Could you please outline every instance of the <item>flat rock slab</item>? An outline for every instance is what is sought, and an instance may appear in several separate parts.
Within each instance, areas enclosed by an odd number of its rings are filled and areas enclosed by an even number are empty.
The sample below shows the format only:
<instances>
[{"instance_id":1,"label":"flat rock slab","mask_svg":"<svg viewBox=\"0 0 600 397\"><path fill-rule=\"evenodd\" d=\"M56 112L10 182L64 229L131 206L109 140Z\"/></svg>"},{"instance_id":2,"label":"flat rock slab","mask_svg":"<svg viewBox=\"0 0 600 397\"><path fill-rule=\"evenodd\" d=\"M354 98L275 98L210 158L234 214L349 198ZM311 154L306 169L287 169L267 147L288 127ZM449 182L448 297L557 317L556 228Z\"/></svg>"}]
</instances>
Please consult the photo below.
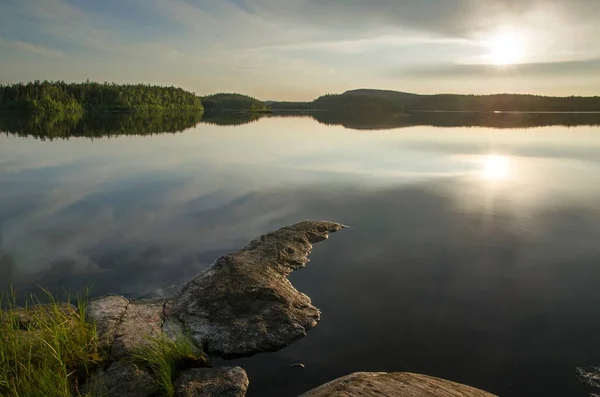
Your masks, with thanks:
<instances>
[{"instance_id":1,"label":"flat rock slab","mask_svg":"<svg viewBox=\"0 0 600 397\"><path fill-rule=\"evenodd\" d=\"M315 326L320 318L320 311L313 306L309 297L297 291L287 278L290 273L305 266L313 243L325 240L329 234L344 228L342 224L322 221L308 221L285 227L252 240L248 245L235 253L224 255L217 260L214 265L184 285L177 294L167 301L165 309L168 322L181 322L198 346L202 346L208 354L228 358L248 356L258 353L278 350L306 335L307 331Z\"/></svg>"},{"instance_id":2,"label":"flat rock slab","mask_svg":"<svg viewBox=\"0 0 600 397\"><path fill-rule=\"evenodd\" d=\"M221 367L219 368L205 368L191 369L186 371L181 374L175 383L176 397L245 397L249 382L246 373L241 367Z\"/></svg>"},{"instance_id":3,"label":"flat rock slab","mask_svg":"<svg viewBox=\"0 0 600 397\"><path fill-rule=\"evenodd\" d=\"M380 373L358 372L337 379L301 395L300 397L497 397L492 394L466 385L428 376L410 373Z\"/></svg>"},{"instance_id":4,"label":"flat rock slab","mask_svg":"<svg viewBox=\"0 0 600 397\"><path fill-rule=\"evenodd\" d=\"M86 310L86 315L94 321L96 325L96 330L100 343L101 347L108 349L111 348L116 336L118 326L119 326L129 303L127 299L121 296L112 295L90 301Z\"/></svg>"}]
</instances>

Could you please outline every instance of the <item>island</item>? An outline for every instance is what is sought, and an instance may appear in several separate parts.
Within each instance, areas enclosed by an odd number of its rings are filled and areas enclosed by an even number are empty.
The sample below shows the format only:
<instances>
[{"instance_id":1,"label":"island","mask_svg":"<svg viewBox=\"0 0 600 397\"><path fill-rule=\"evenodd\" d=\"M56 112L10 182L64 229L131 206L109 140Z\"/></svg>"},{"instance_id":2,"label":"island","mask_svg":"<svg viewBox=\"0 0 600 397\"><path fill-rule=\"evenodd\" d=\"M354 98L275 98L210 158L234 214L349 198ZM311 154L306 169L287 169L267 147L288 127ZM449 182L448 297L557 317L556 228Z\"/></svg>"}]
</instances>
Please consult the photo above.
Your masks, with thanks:
<instances>
[{"instance_id":1,"label":"island","mask_svg":"<svg viewBox=\"0 0 600 397\"><path fill-rule=\"evenodd\" d=\"M108 111L170 111L174 110L203 111L201 99L195 94L173 86L165 87L141 84L123 84L91 82L87 81L83 83L66 83L62 81L51 82L47 81L36 81L25 84L21 83L0 86L0 110L35 111L61 111L76 112L97 110Z\"/></svg>"},{"instance_id":2,"label":"island","mask_svg":"<svg viewBox=\"0 0 600 397\"><path fill-rule=\"evenodd\" d=\"M202 97L181 88L141 84L129 84L101 83L87 81L83 83L66 83L62 81L53 82L36 80L25 84L21 83L10 85L0 85L0 110L44 112L67 112L100 111L130 112L135 111L165 111L226 112L269 113L270 109L265 103L255 98L240 94L220 93Z\"/></svg>"}]
</instances>

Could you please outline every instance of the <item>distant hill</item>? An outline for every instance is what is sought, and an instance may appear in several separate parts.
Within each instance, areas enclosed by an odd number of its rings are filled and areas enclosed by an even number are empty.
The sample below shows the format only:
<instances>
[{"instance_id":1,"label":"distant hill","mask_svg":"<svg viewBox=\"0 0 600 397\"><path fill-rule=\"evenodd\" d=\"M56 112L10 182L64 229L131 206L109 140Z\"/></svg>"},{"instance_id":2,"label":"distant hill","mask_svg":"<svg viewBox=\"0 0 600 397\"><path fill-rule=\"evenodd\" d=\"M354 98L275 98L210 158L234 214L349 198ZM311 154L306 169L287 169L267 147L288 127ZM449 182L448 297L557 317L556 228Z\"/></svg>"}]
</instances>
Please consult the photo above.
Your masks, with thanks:
<instances>
[{"instance_id":1,"label":"distant hill","mask_svg":"<svg viewBox=\"0 0 600 397\"><path fill-rule=\"evenodd\" d=\"M365 96L374 97L391 100L409 100L417 98L423 96L418 94L396 91L389 90L369 89L356 89L354 90L350 90L343 93L342 96Z\"/></svg>"},{"instance_id":2,"label":"distant hill","mask_svg":"<svg viewBox=\"0 0 600 397\"><path fill-rule=\"evenodd\" d=\"M202 103L206 112L225 112L229 111L240 112L268 112L269 110L268 106L263 102L257 99L245 95L233 93L221 93L202 97Z\"/></svg>"},{"instance_id":3,"label":"distant hill","mask_svg":"<svg viewBox=\"0 0 600 397\"><path fill-rule=\"evenodd\" d=\"M408 113L419 111L516 111L549 112L600 111L600 97L552 97L516 94L474 95L442 94L432 95L422 95L397 91L366 89L357 89L338 94L329 94L320 97L311 102L274 102L270 105L273 110L310 109L336 111L346 110L351 111L378 111Z\"/></svg>"}]
</instances>

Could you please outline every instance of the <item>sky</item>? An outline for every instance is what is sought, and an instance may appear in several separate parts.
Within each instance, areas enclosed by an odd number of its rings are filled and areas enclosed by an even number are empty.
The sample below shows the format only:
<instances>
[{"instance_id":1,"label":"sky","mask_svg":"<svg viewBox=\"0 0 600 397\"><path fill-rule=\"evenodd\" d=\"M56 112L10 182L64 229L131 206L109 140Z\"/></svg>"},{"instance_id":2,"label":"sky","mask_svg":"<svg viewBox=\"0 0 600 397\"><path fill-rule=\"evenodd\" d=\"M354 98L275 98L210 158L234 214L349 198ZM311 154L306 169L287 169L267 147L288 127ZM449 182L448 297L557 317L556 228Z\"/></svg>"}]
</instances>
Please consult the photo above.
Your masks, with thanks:
<instances>
[{"instance_id":1,"label":"sky","mask_svg":"<svg viewBox=\"0 0 600 397\"><path fill-rule=\"evenodd\" d=\"M420 93L529 93L547 95L600 95L600 0L187 0L0 0L0 84L37 80L138 82L178 86L202 95L219 92L239 92L265 100L311 100L320 95L358 88L378 88Z\"/></svg>"}]
</instances>

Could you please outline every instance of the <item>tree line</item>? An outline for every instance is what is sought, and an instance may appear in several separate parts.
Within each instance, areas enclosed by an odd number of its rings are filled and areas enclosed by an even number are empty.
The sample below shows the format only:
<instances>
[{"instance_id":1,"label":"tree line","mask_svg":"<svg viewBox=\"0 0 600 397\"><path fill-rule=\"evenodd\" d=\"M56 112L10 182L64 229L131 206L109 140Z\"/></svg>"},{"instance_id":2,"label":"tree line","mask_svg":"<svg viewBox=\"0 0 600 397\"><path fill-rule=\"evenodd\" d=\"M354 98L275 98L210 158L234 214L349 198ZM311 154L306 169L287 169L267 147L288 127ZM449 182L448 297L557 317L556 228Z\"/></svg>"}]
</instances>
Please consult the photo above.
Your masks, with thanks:
<instances>
[{"instance_id":1,"label":"tree line","mask_svg":"<svg viewBox=\"0 0 600 397\"><path fill-rule=\"evenodd\" d=\"M0 85L0 110L39 111L60 111L79 112L85 110L138 111L161 111L184 110L203 111L201 98L195 94L176 87L166 87L141 84L124 84L89 82L79 83L66 83L62 81L51 82L47 81L35 81L24 84Z\"/></svg>"},{"instance_id":2,"label":"tree line","mask_svg":"<svg viewBox=\"0 0 600 397\"><path fill-rule=\"evenodd\" d=\"M416 111L506 111L537 112L585 112L600 111L600 97L579 97L575 96L563 97L553 97L517 94L473 95L441 94L433 95L423 95L385 90L373 90L364 89L348 91L342 94L332 94L324 95L311 102L271 102L271 108L276 111L297 110L307 109L339 111L343 110L358 111L379 111L408 113Z\"/></svg>"},{"instance_id":3,"label":"tree line","mask_svg":"<svg viewBox=\"0 0 600 397\"><path fill-rule=\"evenodd\" d=\"M202 102L207 112L224 112L237 111L257 113L265 113L270 111L268 106L263 102L255 98L240 94L219 93L212 95L203 97Z\"/></svg>"}]
</instances>

